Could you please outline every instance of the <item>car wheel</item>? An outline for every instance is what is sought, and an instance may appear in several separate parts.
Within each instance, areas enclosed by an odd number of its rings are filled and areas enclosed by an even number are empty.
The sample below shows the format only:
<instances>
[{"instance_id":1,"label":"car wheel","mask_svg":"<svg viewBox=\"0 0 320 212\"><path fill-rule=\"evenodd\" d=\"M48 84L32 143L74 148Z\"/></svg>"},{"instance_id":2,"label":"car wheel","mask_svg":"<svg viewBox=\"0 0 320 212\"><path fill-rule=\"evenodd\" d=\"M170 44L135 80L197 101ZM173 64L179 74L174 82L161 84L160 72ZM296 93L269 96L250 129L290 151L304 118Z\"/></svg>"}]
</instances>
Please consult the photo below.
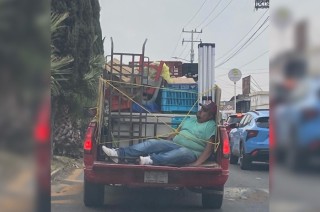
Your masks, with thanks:
<instances>
[{"instance_id":1,"label":"car wheel","mask_svg":"<svg viewBox=\"0 0 320 212\"><path fill-rule=\"evenodd\" d=\"M208 193L202 193L202 206L205 208L220 209L222 205L223 201L224 192L224 188L223 187L220 189L215 189L211 191Z\"/></svg>"},{"instance_id":2,"label":"car wheel","mask_svg":"<svg viewBox=\"0 0 320 212\"><path fill-rule=\"evenodd\" d=\"M90 183L85 180L84 181L84 202L85 206L90 207L99 206L103 205L104 201L104 185L92 183Z\"/></svg>"},{"instance_id":3,"label":"car wheel","mask_svg":"<svg viewBox=\"0 0 320 212\"><path fill-rule=\"evenodd\" d=\"M237 164L238 162L239 157L238 159L238 157L232 154L230 156L230 164Z\"/></svg>"},{"instance_id":4,"label":"car wheel","mask_svg":"<svg viewBox=\"0 0 320 212\"><path fill-rule=\"evenodd\" d=\"M245 154L244 146L242 143L240 151L240 168L243 170L247 170L251 168L251 161L250 156L249 156Z\"/></svg>"}]
</instances>

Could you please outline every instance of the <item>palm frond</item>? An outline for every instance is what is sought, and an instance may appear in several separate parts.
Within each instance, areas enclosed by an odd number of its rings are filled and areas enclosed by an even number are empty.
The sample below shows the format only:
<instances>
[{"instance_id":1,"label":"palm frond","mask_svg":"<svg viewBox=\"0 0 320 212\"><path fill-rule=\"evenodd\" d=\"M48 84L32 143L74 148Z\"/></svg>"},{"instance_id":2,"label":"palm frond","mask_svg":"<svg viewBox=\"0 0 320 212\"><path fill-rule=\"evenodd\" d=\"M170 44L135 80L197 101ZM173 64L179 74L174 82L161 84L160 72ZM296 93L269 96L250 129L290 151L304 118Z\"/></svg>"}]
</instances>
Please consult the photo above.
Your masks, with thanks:
<instances>
[{"instance_id":1,"label":"palm frond","mask_svg":"<svg viewBox=\"0 0 320 212\"><path fill-rule=\"evenodd\" d=\"M99 77L102 73L102 69L105 62L103 55L97 55L93 57L92 57L89 63L90 71L84 75L83 80L86 84L86 86L88 89L92 94L96 94L98 86L98 79Z\"/></svg>"},{"instance_id":2,"label":"palm frond","mask_svg":"<svg viewBox=\"0 0 320 212\"><path fill-rule=\"evenodd\" d=\"M55 55L51 55L51 74L55 74L59 72L61 73L59 74L65 74L70 73L70 69L69 68L65 68L74 60L71 56L63 57L58 57Z\"/></svg>"},{"instance_id":3,"label":"palm frond","mask_svg":"<svg viewBox=\"0 0 320 212\"><path fill-rule=\"evenodd\" d=\"M69 76L71 75L71 69L67 67L73 62L73 58L71 56L61 57L57 56L58 51L54 45L53 44L53 39L51 41L51 68L50 66L51 72L51 91L53 96L58 96L64 93L63 87L60 82L69 80ZM51 23L50 27L51 33L52 38L54 37L60 27L64 27L60 24L68 17L68 13L60 14L56 14L52 13L51 16Z\"/></svg>"},{"instance_id":4,"label":"palm frond","mask_svg":"<svg viewBox=\"0 0 320 212\"><path fill-rule=\"evenodd\" d=\"M50 27L51 35L53 35L57 30L58 29L64 26L59 25L70 15L68 13L58 14L52 13L51 16L51 23Z\"/></svg>"}]
</instances>

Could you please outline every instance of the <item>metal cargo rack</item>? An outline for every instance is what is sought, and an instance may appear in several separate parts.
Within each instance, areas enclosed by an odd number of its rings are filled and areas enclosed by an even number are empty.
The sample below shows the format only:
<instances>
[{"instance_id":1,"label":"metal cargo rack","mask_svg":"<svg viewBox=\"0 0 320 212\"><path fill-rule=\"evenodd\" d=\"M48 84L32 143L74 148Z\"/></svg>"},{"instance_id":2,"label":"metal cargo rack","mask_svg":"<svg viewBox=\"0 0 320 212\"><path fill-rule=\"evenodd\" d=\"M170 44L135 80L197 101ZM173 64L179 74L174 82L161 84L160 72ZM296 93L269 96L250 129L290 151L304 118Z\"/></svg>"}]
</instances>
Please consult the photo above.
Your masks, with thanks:
<instances>
[{"instance_id":1,"label":"metal cargo rack","mask_svg":"<svg viewBox=\"0 0 320 212\"><path fill-rule=\"evenodd\" d=\"M100 106L103 111L100 115L102 115L103 125L101 131L100 143L110 147L126 146L141 142L147 138L151 138L155 136L172 132L172 128L170 127L173 114L152 114L145 111L143 112L134 112L131 106L131 102L127 105L128 101L131 101L128 97L132 98L134 102L143 105L143 103L147 102L143 94L148 93L151 89L147 86L150 82L148 77L150 69L150 65L149 58L144 55L147 38L144 42L142 48L142 53L118 53L114 52L114 47L112 37L111 39L111 54L106 57L107 61L106 68L103 73L103 92L104 100Z\"/></svg>"}]
</instances>

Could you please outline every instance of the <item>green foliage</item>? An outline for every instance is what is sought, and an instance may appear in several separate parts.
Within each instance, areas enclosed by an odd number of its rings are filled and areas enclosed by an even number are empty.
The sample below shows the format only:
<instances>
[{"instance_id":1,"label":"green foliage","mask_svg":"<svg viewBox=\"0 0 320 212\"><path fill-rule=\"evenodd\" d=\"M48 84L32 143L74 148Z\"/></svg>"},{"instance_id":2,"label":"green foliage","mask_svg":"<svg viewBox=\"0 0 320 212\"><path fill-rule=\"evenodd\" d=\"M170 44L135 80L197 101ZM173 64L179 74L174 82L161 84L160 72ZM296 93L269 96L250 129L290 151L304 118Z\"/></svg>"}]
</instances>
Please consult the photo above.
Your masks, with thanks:
<instances>
[{"instance_id":1,"label":"green foliage","mask_svg":"<svg viewBox=\"0 0 320 212\"><path fill-rule=\"evenodd\" d=\"M82 118L83 108L95 106L98 86L98 78L102 72L102 68L105 63L103 53L103 43L100 22L100 8L98 0L51 0L51 6L52 14L60 14L50 16L55 22L51 26L51 32L56 32L52 36L51 75L53 78L51 82L52 93L56 106L67 105L70 113L75 120Z\"/></svg>"},{"instance_id":2,"label":"green foliage","mask_svg":"<svg viewBox=\"0 0 320 212\"><path fill-rule=\"evenodd\" d=\"M71 69L67 67L73 60L73 58L69 56L61 57L58 56L59 52L53 44L51 44L51 74L50 79L51 93L53 97L56 97L60 95L63 95L64 91L63 87L60 82L67 81L71 75ZM55 40L57 36L57 30L62 27L63 27L61 24L68 16L67 12L63 14L51 14L51 21L50 28L52 40L51 41Z\"/></svg>"}]
</instances>

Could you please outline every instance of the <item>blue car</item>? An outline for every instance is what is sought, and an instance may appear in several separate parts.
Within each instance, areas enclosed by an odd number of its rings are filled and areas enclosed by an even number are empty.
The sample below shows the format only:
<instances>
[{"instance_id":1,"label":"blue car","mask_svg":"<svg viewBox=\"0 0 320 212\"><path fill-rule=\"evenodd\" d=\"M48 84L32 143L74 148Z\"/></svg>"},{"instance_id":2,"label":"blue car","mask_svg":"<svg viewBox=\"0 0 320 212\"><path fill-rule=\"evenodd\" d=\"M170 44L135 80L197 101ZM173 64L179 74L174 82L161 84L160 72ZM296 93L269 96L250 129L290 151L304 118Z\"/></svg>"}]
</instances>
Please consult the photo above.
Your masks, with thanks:
<instances>
[{"instance_id":1,"label":"blue car","mask_svg":"<svg viewBox=\"0 0 320 212\"><path fill-rule=\"evenodd\" d=\"M320 77L316 77L312 78L308 78L301 80L292 91L287 100L289 101L274 108L275 119L276 145L275 147L277 159L286 163L290 169L295 170L310 166L320 167L320 122Z\"/></svg>"},{"instance_id":2,"label":"blue car","mask_svg":"<svg viewBox=\"0 0 320 212\"><path fill-rule=\"evenodd\" d=\"M241 120L239 124L235 128L230 131L230 145L231 151L230 164L237 164L239 159L240 168L244 170L250 169L252 161L269 162L269 110L261 110L251 111L247 112L245 116Z\"/></svg>"}]
</instances>

